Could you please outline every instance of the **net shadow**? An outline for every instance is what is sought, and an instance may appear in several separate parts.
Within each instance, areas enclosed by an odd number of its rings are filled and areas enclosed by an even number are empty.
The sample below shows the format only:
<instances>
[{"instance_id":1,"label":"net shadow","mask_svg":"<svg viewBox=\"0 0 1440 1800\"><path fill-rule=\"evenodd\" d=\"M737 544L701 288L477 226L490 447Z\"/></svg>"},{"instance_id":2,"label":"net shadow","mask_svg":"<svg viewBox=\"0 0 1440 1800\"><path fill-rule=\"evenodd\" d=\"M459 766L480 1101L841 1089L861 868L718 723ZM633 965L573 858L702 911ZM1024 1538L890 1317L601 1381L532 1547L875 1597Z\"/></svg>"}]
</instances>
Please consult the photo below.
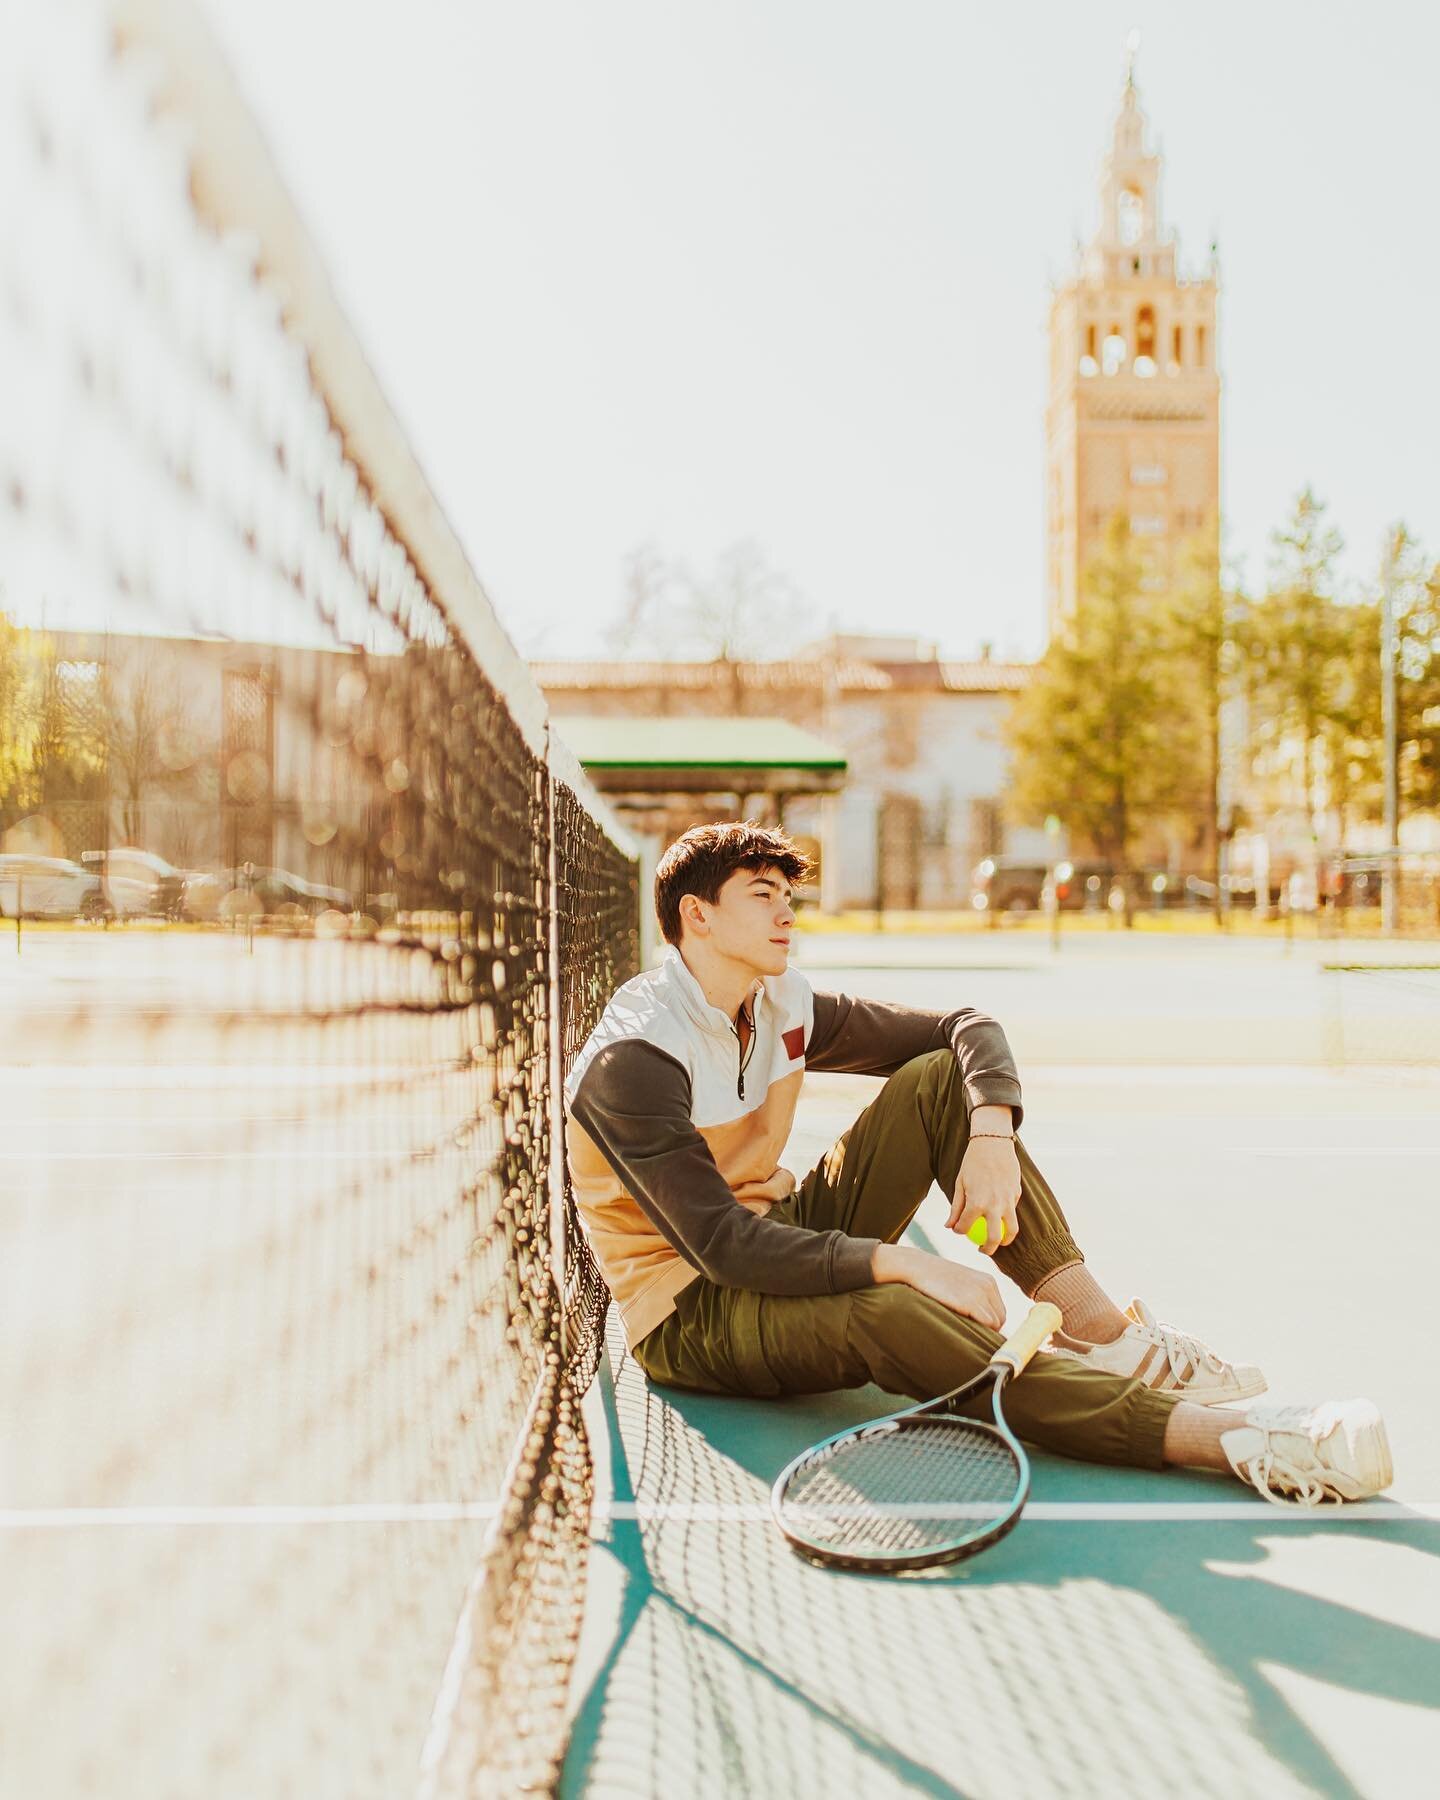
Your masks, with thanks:
<instances>
[{"instance_id":1,"label":"net shadow","mask_svg":"<svg viewBox=\"0 0 1440 1800\"><path fill-rule=\"evenodd\" d=\"M1267 1670L1294 1671L1356 1694L1434 1707L1440 1652L1434 1638L1270 1580L1277 1536L1322 1540L1332 1533L1433 1557L1440 1535L1431 1523L1278 1523L1258 1499L1254 1522L1196 1521L1175 1525L1026 1523L994 1550L959 1568L901 1580L818 1571L792 1556L763 1513L770 1479L803 1444L887 1403L874 1391L805 1403L732 1401L652 1389L612 1333L614 1453L628 1474L638 1515L607 1527L626 1581L622 1627L582 1706L565 1771L564 1793L712 1791L757 1795L794 1790L983 1795L1181 1792L1198 1795L1351 1793L1351 1780L1318 1736L1284 1700ZM1220 1482L1155 1476L1146 1497L1234 1498Z\"/></svg>"}]
</instances>

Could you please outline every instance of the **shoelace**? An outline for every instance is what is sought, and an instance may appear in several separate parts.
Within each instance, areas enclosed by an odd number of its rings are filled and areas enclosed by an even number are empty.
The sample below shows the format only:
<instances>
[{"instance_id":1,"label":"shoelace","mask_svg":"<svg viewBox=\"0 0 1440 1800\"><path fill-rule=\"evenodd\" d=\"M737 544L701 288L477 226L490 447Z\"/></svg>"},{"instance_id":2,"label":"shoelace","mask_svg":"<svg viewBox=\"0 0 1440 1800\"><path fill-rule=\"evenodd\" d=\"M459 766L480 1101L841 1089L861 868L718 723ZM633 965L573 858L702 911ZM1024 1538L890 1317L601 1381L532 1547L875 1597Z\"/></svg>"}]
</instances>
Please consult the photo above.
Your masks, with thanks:
<instances>
[{"instance_id":1,"label":"shoelace","mask_svg":"<svg viewBox=\"0 0 1440 1800\"><path fill-rule=\"evenodd\" d=\"M1267 1448L1242 1466L1253 1485L1268 1502L1279 1505L1294 1504L1313 1507L1329 1502L1338 1503L1339 1497L1327 1488L1323 1478L1310 1471L1300 1470L1281 1453L1271 1448ZM1303 1405L1292 1404L1266 1409L1261 1427L1266 1433L1287 1432L1309 1439L1313 1438L1311 1409ZM1276 1492L1277 1487L1282 1487L1289 1492Z\"/></svg>"},{"instance_id":2,"label":"shoelace","mask_svg":"<svg viewBox=\"0 0 1440 1800\"><path fill-rule=\"evenodd\" d=\"M1149 1322L1141 1321L1142 1325L1159 1343L1167 1355L1172 1373L1179 1380L1203 1367L1213 1374L1222 1374L1226 1368L1224 1361L1200 1340L1165 1323L1156 1321Z\"/></svg>"},{"instance_id":3,"label":"shoelace","mask_svg":"<svg viewBox=\"0 0 1440 1800\"><path fill-rule=\"evenodd\" d=\"M1315 1507L1338 1498L1329 1492L1322 1481L1310 1473L1299 1470L1282 1456L1268 1449L1256 1457L1240 1465L1249 1481L1267 1502L1283 1507L1290 1504Z\"/></svg>"}]
</instances>

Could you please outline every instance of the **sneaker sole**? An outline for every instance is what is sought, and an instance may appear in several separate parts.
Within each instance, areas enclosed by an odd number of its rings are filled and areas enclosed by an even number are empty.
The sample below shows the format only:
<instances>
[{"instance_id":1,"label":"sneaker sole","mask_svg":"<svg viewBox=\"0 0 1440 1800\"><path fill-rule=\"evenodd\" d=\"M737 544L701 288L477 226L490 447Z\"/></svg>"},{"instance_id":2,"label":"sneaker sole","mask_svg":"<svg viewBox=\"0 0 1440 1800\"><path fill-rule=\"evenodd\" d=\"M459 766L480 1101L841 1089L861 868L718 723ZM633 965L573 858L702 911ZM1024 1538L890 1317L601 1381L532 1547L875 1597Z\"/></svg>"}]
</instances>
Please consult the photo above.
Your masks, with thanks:
<instances>
[{"instance_id":1,"label":"sneaker sole","mask_svg":"<svg viewBox=\"0 0 1440 1800\"><path fill-rule=\"evenodd\" d=\"M1362 1487L1361 1499L1383 1491L1393 1482L1393 1462L1386 1429L1379 1411L1371 1402L1360 1403L1364 1410L1345 1434L1356 1474L1355 1478Z\"/></svg>"},{"instance_id":2,"label":"sneaker sole","mask_svg":"<svg viewBox=\"0 0 1440 1800\"><path fill-rule=\"evenodd\" d=\"M1198 1405L1215 1406L1252 1399L1268 1390L1268 1382L1262 1375L1257 1381L1228 1388L1223 1391L1196 1391L1193 1387L1179 1386L1163 1386L1149 1391L1170 1395ZM1086 1355L1057 1346L1051 1350L1050 1354L1108 1374L1115 1374L1120 1379L1137 1379L1134 1375L1126 1376L1117 1371L1106 1369Z\"/></svg>"},{"instance_id":3,"label":"sneaker sole","mask_svg":"<svg viewBox=\"0 0 1440 1800\"><path fill-rule=\"evenodd\" d=\"M1248 1400L1268 1391L1268 1382L1262 1377L1259 1381L1218 1392L1197 1392L1193 1388L1177 1387L1158 1390L1181 1398L1188 1403L1206 1406L1218 1406L1234 1401Z\"/></svg>"}]
</instances>

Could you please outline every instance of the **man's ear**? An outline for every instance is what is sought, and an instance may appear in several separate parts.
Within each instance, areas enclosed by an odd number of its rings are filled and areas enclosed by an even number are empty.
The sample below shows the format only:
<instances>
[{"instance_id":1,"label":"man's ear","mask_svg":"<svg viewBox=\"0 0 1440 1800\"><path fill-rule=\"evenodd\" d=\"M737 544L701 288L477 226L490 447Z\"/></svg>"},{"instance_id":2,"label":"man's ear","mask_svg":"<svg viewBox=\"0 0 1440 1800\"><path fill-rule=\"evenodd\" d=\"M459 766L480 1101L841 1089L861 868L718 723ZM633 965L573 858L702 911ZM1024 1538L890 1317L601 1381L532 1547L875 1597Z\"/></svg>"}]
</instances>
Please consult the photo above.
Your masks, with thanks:
<instances>
[{"instance_id":1,"label":"man's ear","mask_svg":"<svg viewBox=\"0 0 1440 1800\"><path fill-rule=\"evenodd\" d=\"M703 904L697 895L685 894L679 902L679 911L681 922L697 935L702 936L708 935L709 929Z\"/></svg>"}]
</instances>

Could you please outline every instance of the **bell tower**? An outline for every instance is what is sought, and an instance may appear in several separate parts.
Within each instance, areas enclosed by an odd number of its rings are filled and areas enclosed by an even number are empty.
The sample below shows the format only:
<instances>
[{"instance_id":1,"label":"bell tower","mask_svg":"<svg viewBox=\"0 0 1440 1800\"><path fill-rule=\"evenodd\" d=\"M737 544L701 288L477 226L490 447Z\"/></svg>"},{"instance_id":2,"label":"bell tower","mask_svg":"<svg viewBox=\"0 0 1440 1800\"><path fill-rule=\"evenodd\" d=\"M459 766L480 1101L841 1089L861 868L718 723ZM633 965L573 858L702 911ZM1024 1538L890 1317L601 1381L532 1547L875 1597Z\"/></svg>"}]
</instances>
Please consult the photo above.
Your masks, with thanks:
<instances>
[{"instance_id":1,"label":"bell tower","mask_svg":"<svg viewBox=\"0 0 1440 1800\"><path fill-rule=\"evenodd\" d=\"M1078 247L1073 272L1053 293L1049 324L1050 368L1047 419L1047 616L1052 633L1073 612L1084 568L1115 512L1128 514L1133 537L1149 565L1147 581L1158 590L1166 584L1180 543L1218 520L1220 389L1217 361L1218 262L1214 248L1202 275L1178 273L1176 238L1164 226L1161 207L1161 158L1152 148L1134 77L1136 39L1132 36L1112 139L1101 168L1099 227L1087 246Z\"/></svg>"}]
</instances>

